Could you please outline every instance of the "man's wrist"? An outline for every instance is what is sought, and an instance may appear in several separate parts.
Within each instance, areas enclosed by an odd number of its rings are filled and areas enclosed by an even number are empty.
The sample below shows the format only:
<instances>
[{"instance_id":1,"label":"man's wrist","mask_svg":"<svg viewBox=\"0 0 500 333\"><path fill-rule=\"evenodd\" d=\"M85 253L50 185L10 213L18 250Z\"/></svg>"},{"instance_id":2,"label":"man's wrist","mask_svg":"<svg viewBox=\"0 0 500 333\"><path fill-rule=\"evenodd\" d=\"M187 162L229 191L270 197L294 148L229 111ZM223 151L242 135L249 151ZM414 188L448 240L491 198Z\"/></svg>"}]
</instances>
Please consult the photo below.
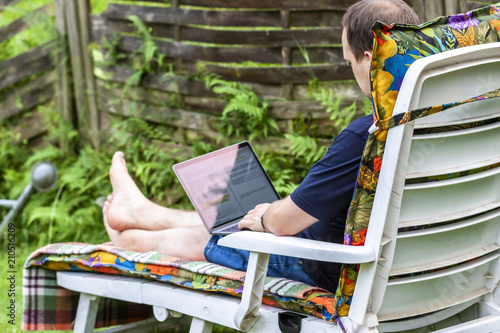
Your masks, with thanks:
<instances>
[{"instance_id":1,"label":"man's wrist","mask_svg":"<svg viewBox=\"0 0 500 333\"><path fill-rule=\"evenodd\" d=\"M262 215L261 218L261 225L263 229L264 232L267 232L265 227L264 224L264 215Z\"/></svg>"}]
</instances>

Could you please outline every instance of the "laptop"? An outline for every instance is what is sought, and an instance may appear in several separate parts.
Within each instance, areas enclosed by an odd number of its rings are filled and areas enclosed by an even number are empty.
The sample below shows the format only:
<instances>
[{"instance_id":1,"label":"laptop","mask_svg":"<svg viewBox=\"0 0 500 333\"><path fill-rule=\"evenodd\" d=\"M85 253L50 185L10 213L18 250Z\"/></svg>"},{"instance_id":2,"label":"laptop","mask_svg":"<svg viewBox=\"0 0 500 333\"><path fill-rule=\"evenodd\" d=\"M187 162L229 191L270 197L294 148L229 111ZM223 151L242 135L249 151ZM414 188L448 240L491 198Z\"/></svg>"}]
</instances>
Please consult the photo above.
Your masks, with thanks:
<instances>
[{"instance_id":1,"label":"laptop","mask_svg":"<svg viewBox=\"0 0 500 333\"><path fill-rule=\"evenodd\" d=\"M250 210L260 203L272 203L280 198L271 181L251 146L249 142L245 141L174 165L173 169L180 182L207 229L212 234L228 234L239 231L238 224L243 217Z\"/></svg>"}]
</instances>

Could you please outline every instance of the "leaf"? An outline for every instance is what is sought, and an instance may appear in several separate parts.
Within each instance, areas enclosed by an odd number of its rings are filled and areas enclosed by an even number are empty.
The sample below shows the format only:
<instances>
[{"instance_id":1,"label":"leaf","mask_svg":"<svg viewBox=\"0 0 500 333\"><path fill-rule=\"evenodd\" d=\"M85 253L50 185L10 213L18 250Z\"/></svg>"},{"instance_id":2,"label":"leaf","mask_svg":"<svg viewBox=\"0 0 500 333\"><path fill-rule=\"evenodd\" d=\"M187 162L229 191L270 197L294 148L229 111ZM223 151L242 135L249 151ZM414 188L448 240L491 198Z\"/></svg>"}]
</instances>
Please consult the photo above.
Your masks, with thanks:
<instances>
[{"instance_id":1,"label":"leaf","mask_svg":"<svg viewBox=\"0 0 500 333\"><path fill-rule=\"evenodd\" d=\"M158 49L154 41L150 40L145 40L143 43L143 48L144 60L145 64L148 64L147 66L149 67L149 62L151 62L152 61L157 50Z\"/></svg>"},{"instance_id":2,"label":"leaf","mask_svg":"<svg viewBox=\"0 0 500 333\"><path fill-rule=\"evenodd\" d=\"M453 33L457 40L460 45L460 46L465 47L474 45L478 44L475 38L475 34L473 26L469 26L465 33L463 34L456 30L452 30Z\"/></svg>"},{"instance_id":3,"label":"leaf","mask_svg":"<svg viewBox=\"0 0 500 333\"><path fill-rule=\"evenodd\" d=\"M149 35L149 32L147 28L140 18L138 16L134 15L128 15L127 18L128 19L132 22L135 27L137 28L138 32L144 35Z\"/></svg>"},{"instance_id":4,"label":"leaf","mask_svg":"<svg viewBox=\"0 0 500 333\"><path fill-rule=\"evenodd\" d=\"M136 71L127 79L126 86L132 86L130 85L137 86L140 84L143 74L143 72L141 71Z\"/></svg>"},{"instance_id":5,"label":"leaf","mask_svg":"<svg viewBox=\"0 0 500 333\"><path fill-rule=\"evenodd\" d=\"M477 43L480 44L492 43L497 41L497 38L495 32L491 29L489 24L487 22L483 21L482 21L477 28Z\"/></svg>"},{"instance_id":6,"label":"leaf","mask_svg":"<svg viewBox=\"0 0 500 333\"><path fill-rule=\"evenodd\" d=\"M499 34L499 39L500 37L500 20L492 20L490 21L492 29L495 29L498 34Z\"/></svg>"}]
</instances>

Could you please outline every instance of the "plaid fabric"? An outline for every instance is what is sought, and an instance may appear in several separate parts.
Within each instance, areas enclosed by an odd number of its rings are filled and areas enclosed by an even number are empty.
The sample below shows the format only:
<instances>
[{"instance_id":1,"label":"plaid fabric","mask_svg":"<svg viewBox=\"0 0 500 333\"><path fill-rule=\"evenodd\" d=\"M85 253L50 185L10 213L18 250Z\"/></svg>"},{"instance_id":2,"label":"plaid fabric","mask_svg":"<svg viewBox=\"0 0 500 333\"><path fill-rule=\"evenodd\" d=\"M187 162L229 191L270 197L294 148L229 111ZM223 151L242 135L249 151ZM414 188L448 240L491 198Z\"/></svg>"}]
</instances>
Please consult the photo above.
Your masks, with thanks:
<instances>
[{"instance_id":1,"label":"plaid fabric","mask_svg":"<svg viewBox=\"0 0 500 333\"><path fill-rule=\"evenodd\" d=\"M107 244L94 245L77 243L51 244L36 251L27 259L24 272L23 289L24 307L22 329L27 330L69 329L73 328L78 300L78 294L57 286L55 275L56 270L99 272L109 274L117 274L163 281L192 289L229 294L235 296L241 296L246 273L203 261L194 261L167 256L154 252L140 253L117 248ZM286 279L266 277L263 303L320 317L328 321L333 320L334 308L334 295L322 289ZM101 300L96 327L102 327L127 323L151 317L151 307L109 299Z\"/></svg>"},{"instance_id":2,"label":"plaid fabric","mask_svg":"<svg viewBox=\"0 0 500 333\"><path fill-rule=\"evenodd\" d=\"M79 293L68 290L58 286L56 282L56 271L44 269L36 266L24 269L23 274L23 318L22 329L29 331L54 330L71 330L73 329L79 297ZM109 299L101 299L95 327L106 327L116 325L125 324L139 320L148 318L153 316L152 307L141 304L130 303Z\"/></svg>"}]
</instances>

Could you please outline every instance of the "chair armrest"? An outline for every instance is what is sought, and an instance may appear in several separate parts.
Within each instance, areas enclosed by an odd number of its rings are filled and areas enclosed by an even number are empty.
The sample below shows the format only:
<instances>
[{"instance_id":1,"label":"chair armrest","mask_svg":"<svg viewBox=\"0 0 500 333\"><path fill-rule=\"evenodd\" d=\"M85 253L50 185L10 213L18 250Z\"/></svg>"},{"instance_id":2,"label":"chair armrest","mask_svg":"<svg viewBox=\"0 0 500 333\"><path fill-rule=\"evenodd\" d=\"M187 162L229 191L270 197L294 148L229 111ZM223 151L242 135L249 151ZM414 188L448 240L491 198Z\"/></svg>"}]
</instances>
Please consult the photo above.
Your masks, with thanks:
<instances>
[{"instance_id":1,"label":"chair armrest","mask_svg":"<svg viewBox=\"0 0 500 333\"><path fill-rule=\"evenodd\" d=\"M273 234L267 233L247 231L240 231L221 238L218 242L219 245L229 247L255 252L282 255L312 260L342 263L366 263L374 261L376 257L374 249L368 246L350 246L301 238L290 236L277 236Z\"/></svg>"}]
</instances>

